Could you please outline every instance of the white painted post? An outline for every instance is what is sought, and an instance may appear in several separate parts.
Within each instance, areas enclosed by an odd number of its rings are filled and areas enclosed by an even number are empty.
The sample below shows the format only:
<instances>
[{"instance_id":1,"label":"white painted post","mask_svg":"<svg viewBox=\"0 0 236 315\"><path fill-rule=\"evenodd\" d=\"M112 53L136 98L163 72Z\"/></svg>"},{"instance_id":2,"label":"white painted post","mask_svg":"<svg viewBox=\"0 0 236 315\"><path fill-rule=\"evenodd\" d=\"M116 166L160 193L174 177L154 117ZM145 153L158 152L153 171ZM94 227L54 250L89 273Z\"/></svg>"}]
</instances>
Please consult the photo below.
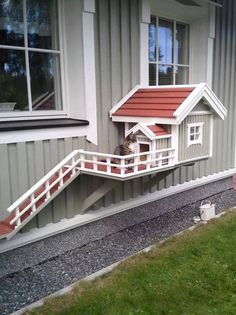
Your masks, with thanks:
<instances>
[{"instance_id":1,"label":"white painted post","mask_svg":"<svg viewBox=\"0 0 236 315\"><path fill-rule=\"evenodd\" d=\"M80 164L81 169L84 169L85 167L85 161L84 163L85 158L85 154L84 153L83 154L84 150L81 150L80 153L80 161L81 159Z\"/></svg>"},{"instance_id":2,"label":"white painted post","mask_svg":"<svg viewBox=\"0 0 236 315\"><path fill-rule=\"evenodd\" d=\"M76 171L75 166L76 168L75 162L75 158L73 157L71 162L73 167L71 173L71 177L73 177L75 175Z\"/></svg>"},{"instance_id":3,"label":"white painted post","mask_svg":"<svg viewBox=\"0 0 236 315\"><path fill-rule=\"evenodd\" d=\"M121 170L121 174L122 176L125 175L125 160L122 156L120 159L121 160L121 164L120 168Z\"/></svg>"},{"instance_id":4,"label":"white painted post","mask_svg":"<svg viewBox=\"0 0 236 315\"><path fill-rule=\"evenodd\" d=\"M21 225L21 218L19 217L16 222L16 224L15 228ZM15 211L15 216L18 216L20 214L20 210L18 206Z\"/></svg>"},{"instance_id":5,"label":"white painted post","mask_svg":"<svg viewBox=\"0 0 236 315\"><path fill-rule=\"evenodd\" d=\"M151 165L151 154L147 154L146 167L147 170L149 170Z\"/></svg>"},{"instance_id":6,"label":"white painted post","mask_svg":"<svg viewBox=\"0 0 236 315\"><path fill-rule=\"evenodd\" d=\"M94 155L92 158L93 162L96 162L94 163L93 164L93 170L97 171L98 167L97 162L97 156Z\"/></svg>"},{"instance_id":7,"label":"white painted post","mask_svg":"<svg viewBox=\"0 0 236 315\"><path fill-rule=\"evenodd\" d=\"M111 160L108 156L106 159L107 167L107 173L111 174Z\"/></svg>"},{"instance_id":8,"label":"white painted post","mask_svg":"<svg viewBox=\"0 0 236 315\"><path fill-rule=\"evenodd\" d=\"M31 209L31 213L34 213L32 212L36 211L36 207L35 203L33 203L35 199L34 196L34 192L30 197L30 202L34 204L32 205Z\"/></svg>"},{"instance_id":9,"label":"white painted post","mask_svg":"<svg viewBox=\"0 0 236 315\"><path fill-rule=\"evenodd\" d=\"M61 178L59 182L59 187L62 187L63 185L63 176L62 178L63 174L63 170L64 169L60 168L59 173L59 177Z\"/></svg>"},{"instance_id":10,"label":"white painted post","mask_svg":"<svg viewBox=\"0 0 236 315\"><path fill-rule=\"evenodd\" d=\"M46 199L44 200L48 200L50 197L50 190L48 190L46 194ZM47 180L45 185L45 189L48 189L49 187L49 180Z\"/></svg>"},{"instance_id":11,"label":"white painted post","mask_svg":"<svg viewBox=\"0 0 236 315\"><path fill-rule=\"evenodd\" d=\"M139 158L140 157L136 156L134 158L134 165L135 163L134 168L134 173L138 173L138 167L137 163L139 162Z\"/></svg>"},{"instance_id":12,"label":"white painted post","mask_svg":"<svg viewBox=\"0 0 236 315\"><path fill-rule=\"evenodd\" d=\"M160 159L158 165L158 166L162 166L162 161L163 163L162 158L162 152L159 152L158 157Z\"/></svg>"}]
</instances>

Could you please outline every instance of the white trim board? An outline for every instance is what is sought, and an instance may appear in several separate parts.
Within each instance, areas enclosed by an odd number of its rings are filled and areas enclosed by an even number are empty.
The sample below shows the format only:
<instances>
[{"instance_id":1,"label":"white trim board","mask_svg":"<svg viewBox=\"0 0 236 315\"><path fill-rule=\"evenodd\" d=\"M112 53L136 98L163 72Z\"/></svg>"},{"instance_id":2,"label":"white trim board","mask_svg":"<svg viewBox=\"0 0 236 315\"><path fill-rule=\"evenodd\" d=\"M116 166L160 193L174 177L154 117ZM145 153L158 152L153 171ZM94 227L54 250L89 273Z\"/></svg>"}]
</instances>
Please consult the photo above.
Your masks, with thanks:
<instances>
[{"instance_id":1,"label":"white trim board","mask_svg":"<svg viewBox=\"0 0 236 315\"><path fill-rule=\"evenodd\" d=\"M96 221L122 212L133 208L139 206L155 201L162 199L166 197L198 187L209 183L229 177L236 173L236 168L234 168L229 170L202 177L195 180L174 186L142 196L138 198L134 198L127 201L121 202L119 204L104 208L100 210L82 215L77 215L73 218L69 219L64 219L59 222L54 224L52 223L42 228L38 229L37 228L33 229L27 233L22 234L13 239L0 244L0 253L2 253L40 240L66 231L71 229L91 223Z\"/></svg>"}]
</instances>

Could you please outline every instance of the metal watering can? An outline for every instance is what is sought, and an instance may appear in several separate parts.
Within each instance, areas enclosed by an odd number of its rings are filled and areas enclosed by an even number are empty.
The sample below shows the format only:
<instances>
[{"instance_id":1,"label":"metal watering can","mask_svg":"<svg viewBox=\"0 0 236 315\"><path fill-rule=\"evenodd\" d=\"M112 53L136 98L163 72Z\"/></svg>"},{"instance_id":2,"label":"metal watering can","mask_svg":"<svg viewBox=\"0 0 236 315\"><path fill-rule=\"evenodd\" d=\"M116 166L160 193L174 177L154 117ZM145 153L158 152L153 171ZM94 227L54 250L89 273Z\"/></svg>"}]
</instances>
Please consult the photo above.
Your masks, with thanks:
<instances>
[{"instance_id":1,"label":"metal watering can","mask_svg":"<svg viewBox=\"0 0 236 315\"><path fill-rule=\"evenodd\" d=\"M206 221L207 221L215 217L215 204L212 204L212 202L207 200L206 201L202 201L200 207L199 206L201 220Z\"/></svg>"}]
</instances>

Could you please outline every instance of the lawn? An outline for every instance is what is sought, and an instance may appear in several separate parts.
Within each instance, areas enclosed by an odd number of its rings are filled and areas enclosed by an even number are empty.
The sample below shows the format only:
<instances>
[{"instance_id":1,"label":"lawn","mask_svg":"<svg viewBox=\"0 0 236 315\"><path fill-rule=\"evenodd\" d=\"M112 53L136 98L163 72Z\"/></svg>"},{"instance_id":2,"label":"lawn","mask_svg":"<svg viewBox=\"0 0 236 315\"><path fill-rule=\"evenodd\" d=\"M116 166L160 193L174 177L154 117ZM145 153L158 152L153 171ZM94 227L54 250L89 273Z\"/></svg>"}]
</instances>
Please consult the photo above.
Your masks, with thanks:
<instances>
[{"instance_id":1,"label":"lawn","mask_svg":"<svg viewBox=\"0 0 236 315\"><path fill-rule=\"evenodd\" d=\"M44 306L25 314L39 314L92 315L96 314L107 315L162 314L205 315L209 314L230 315L236 314L236 210L231 210L228 214L205 225L201 225L192 231L188 231L178 236L173 237L164 242L155 246L150 252L138 254L121 264L110 273L91 282L83 282L76 285L72 292L62 297L57 297L46 301Z\"/></svg>"}]
</instances>

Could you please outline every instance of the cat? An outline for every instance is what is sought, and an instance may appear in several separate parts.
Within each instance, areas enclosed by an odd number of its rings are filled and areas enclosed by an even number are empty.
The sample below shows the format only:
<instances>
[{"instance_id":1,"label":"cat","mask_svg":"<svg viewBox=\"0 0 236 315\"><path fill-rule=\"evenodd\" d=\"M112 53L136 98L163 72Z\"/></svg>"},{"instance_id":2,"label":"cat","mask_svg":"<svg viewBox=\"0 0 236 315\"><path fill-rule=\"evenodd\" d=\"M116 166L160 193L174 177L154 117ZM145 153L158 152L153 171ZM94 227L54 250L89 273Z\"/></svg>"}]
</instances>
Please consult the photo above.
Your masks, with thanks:
<instances>
[{"instance_id":1,"label":"cat","mask_svg":"<svg viewBox=\"0 0 236 315\"><path fill-rule=\"evenodd\" d=\"M136 141L136 136L132 133L125 138L124 142L116 147L113 154L116 155L122 156L129 155L133 153L134 153L134 144ZM114 158L111 162L115 164L120 164L120 162L121 160L117 158L118 159ZM133 159L129 159L131 160L125 160L125 163L128 164L133 162Z\"/></svg>"}]
</instances>

